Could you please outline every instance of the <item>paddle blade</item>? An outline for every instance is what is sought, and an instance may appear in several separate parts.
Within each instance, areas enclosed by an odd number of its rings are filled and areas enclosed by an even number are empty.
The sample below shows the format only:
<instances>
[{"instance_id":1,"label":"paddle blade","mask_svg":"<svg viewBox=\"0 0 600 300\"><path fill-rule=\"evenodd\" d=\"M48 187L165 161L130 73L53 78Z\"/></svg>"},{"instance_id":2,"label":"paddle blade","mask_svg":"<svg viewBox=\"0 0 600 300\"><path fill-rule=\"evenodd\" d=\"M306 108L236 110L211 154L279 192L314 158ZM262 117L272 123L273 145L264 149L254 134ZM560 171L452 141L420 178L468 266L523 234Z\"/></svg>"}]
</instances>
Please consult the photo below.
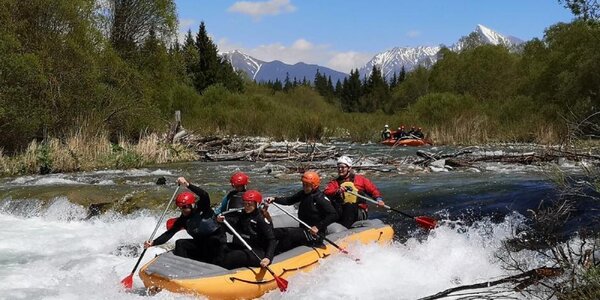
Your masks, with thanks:
<instances>
[{"instance_id":1,"label":"paddle blade","mask_svg":"<svg viewBox=\"0 0 600 300\"><path fill-rule=\"evenodd\" d=\"M287 290L288 282L288 281L284 279L274 275L274 278L281 292L285 292Z\"/></svg>"},{"instance_id":2,"label":"paddle blade","mask_svg":"<svg viewBox=\"0 0 600 300\"><path fill-rule=\"evenodd\" d=\"M437 225L437 220L433 219L434 218L423 216L419 216L421 217L416 217L414 218L418 225L425 229L426 229L430 230L435 228Z\"/></svg>"},{"instance_id":3,"label":"paddle blade","mask_svg":"<svg viewBox=\"0 0 600 300\"><path fill-rule=\"evenodd\" d=\"M133 286L133 274L130 274L121 281L121 282L126 289L131 289Z\"/></svg>"}]
</instances>

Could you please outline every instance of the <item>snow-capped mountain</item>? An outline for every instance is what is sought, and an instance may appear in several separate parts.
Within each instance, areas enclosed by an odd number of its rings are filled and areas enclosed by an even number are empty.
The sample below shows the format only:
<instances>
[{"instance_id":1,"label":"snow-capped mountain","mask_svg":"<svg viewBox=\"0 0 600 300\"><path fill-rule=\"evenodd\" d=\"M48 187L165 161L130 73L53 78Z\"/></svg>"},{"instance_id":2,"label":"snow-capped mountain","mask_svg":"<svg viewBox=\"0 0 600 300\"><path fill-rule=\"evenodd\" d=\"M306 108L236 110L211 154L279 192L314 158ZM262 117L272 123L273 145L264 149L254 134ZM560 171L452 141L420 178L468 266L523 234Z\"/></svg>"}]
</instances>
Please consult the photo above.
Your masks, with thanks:
<instances>
[{"instance_id":1,"label":"snow-capped mountain","mask_svg":"<svg viewBox=\"0 0 600 300\"><path fill-rule=\"evenodd\" d=\"M274 81L278 79L283 82L288 75L291 80L301 81L305 78L309 81L313 81L317 70L326 76L330 76L334 85L338 80L342 80L349 75L326 67L312 64L307 64L300 62L292 65L277 61L266 62L252 57L239 51L234 51L221 53L223 57L230 61L234 69L243 71L252 79L258 82ZM429 67L437 61L437 54L441 48L440 46L421 46L417 47L395 47L390 50L375 55L366 65L359 69L360 78L368 77L371 73L374 65L381 69L386 78L390 79L394 73L399 74L403 65L407 73L418 66ZM475 38L477 43L499 45L504 45L513 50L524 41L517 38L500 34L482 25L477 25L474 31L464 37L448 48L454 51L461 51L464 47L465 42L471 38Z\"/></svg>"},{"instance_id":2,"label":"snow-capped mountain","mask_svg":"<svg viewBox=\"0 0 600 300\"><path fill-rule=\"evenodd\" d=\"M287 64L277 60L269 62L265 62L254 58L236 50L222 53L222 56L230 62L235 70L240 70L246 73L252 79L258 82L274 81L278 79L282 82L289 76L290 80L302 81L305 79L312 82L318 70L320 74L330 77L334 85L338 80L342 81L348 74L325 67L313 64L307 64L300 62L293 65Z\"/></svg>"},{"instance_id":3,"label":"snow-capped mountain","mask_svg":"<svg viewBox=\"0 0 600 300\"><path fill-rule=\"evenodd\" d=\"M364 66L358 71L362 78L364 75L369 76L374 66L378 67L386 78L391 78L395 71L398 75L403 65L406 71L414 69L417 65L431 66L435 60L432 60L441 48L436 46L432 47L423 46L421 47L396 47L388 51L377 54Z\"/></svg>"},{"instance_id":4,"label":"snow-capped mountain","mask_svg":"<svg viewBox=\"0 0 600 300\"><path fill-rule=\"evenodd\" d=\"M517 45L518 45L524 42L516 37L510 36L505 36L494 31L478 23L475 30L470 34L474 34L478 38L480 43L485 44L499 45L503 45L509 48L512 48ZM464 47L464 41L460 40L450 48L455 51L461 51Z\"/></svg>"},{"instance_id":5,"label":"snow-capped mountain","mask_svg":"<svg viewBox=\"0 0 600 300\"><path fill-rule=\"evenodd\" d=\"M367 77L371 74L373 66L377 66L388 79L392 77L394 73L399 74L403 65L407 72L418 66L423 66L428 67L434 64L437 60L437 54L441 47L437 46L427 47L422 46L418 47L396 47L390 50L377 54L363 67L358 70L362 78ZM514 48L524 41L511 36L506 36L496 32L482 25L477 25L474 31L464 37L465 39L469 36L474 36L479 44L505 45L509 48ZM463 49L465 41L462 38L449 48L454 51L459 51Z\"/></svg>"},{"instance_id":6,"label":"snow-capped mountain","mask_svg":"<svg viewBox=\"0 0 600 300\"><path fill-rule=\"evenodd\" d=\"M229 52L225 52L220 55L229 61L235 70L240 70L247 74L251 79L255 79L256 74L260 71L261 67L265 62L254 58L241 52L236 50Z\"/></svg>"}]
</instances>

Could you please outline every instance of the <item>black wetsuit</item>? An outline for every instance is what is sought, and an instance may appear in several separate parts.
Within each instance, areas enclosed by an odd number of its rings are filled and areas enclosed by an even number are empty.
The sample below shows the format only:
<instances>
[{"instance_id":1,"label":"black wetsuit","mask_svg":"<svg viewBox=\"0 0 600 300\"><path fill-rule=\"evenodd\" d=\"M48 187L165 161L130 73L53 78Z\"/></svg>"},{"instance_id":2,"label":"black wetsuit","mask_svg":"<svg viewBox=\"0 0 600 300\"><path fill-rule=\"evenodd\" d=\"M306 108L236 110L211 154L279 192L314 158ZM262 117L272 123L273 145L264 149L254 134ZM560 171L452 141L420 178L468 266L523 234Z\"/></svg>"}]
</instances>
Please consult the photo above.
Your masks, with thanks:
<instances>
[{"instance_id":1,"label":"black wetsuit","mask_svg":"<svg viewBox=\"0 0 600 300\"><path fill-rule=\"evenodd\" d=\"M274 199L274 203L285 205L292 205L299 202L298 213L298 218L310 226L316 226L321 234L326 234L327 226L334 222L338 217L336 210L320 190L315 189L309 195L301 191L289 197L278 197ZM320 238L313 236L301 223L299 227L294 227L276 228L275 231L276 238L280 241L276 252L280 253L301 245L307 245L311 246L323 242Z\"/></svg>"},{"instance_id":2,"label":"black wetsuit","mask_svg":"<svg viewBox=\"0 0 600 300\"><path fill-rule=\"evenodd\" d=\"M196 207L189 216L180 215L175 222L172 227L154 240L152 245L160 245L165 243L169 240L181 229L186 229L187 233L194 239L180 239L176 241L174 253L175 255L210 263L218 263L222 260L225 249L226 239L225 232L221 225L216 223L214 213L210 205L210 198L207 192L196 186L190 184L187 188L200 197L196 203Z\"/></svg>"},{"instance_id":3,"label":"black wetsuit","mask_svg":"<svg viewBox=\"0 0 600 300\"><path fill-rule=\"evenodd\" d=\"M237 216L230 217L230 214L225 215L226 220L235 230L250 246L255 253L262 259L267 258L272 261L277 243L273 230L272 224L266 221L259 209L256 209L250 214L243 212ZM228 244L228 250L223 259L220 265L228 269L233 269L241 267L256 267L260 266L260 260L250 251L246 247L235 235L232 243Z\"/></svg>"}]
</instances>

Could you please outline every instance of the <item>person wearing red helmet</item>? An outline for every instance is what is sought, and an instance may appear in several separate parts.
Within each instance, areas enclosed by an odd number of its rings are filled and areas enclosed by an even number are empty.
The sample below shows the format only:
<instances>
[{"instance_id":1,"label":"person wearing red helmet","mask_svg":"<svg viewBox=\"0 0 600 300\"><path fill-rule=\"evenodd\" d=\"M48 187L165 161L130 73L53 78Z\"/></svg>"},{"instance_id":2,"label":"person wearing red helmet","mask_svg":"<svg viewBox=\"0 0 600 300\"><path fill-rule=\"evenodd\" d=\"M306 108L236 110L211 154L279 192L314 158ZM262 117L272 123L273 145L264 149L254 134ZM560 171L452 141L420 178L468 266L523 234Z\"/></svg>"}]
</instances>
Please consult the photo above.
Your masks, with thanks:
<instances>
[{"instance_id":1,"label":"person wearing red helmet","mask_svg":"<svg viewBox=\"0 0 600 300\"><path fill-rule=\"evenodd\" d=\"M404 125L401 125L402 126L398 127L398 130L394 133L394 137L396 140L404 138L406 135L406 133Z\"/></svg>"},{"instance_id":2,"label":"person wearing red helmet","mask_svg":"<svg viewBox=\"0 0 600 300\"><path fill-rule=\"evenodd\" d=\"M258 206L262 201L262 197L261 193L255 190L248 190L242 194L243 206L243 210L239 216L231 217L231 213L227 213L217 216L217 222L222 222L225 218L239 235L242 236L259 257L264 257L260 262L248 248L235 236L232 242L227 244L228 249L220 265L225 268L229 269L233 269L241 267L267 267L271 262L274 255L277 243L274 233L272 224L266 220Z\"/></svg>"},{"instance_id":3,"label":"person wearing red helmet","mask_svg":"<svg viewBox=\"0 0 600 300\"><path fill-rule=\"evenodd\" d=\"M376 199L380 207L385 205L382 195L376 186L368 179L361 175L355 174L352 169L353 163L350 157L346 156L341 156L337 162L338 177L328 183L323 193L331 199L340 217L338 222L347 228L351 228L353 223L359 220L367 219L367 205L364 200L346 192L348 190L352 190L360 194L365 194Z\"/></svg>"},{"instance_id":4,"label":"person wearing red helmet","mask_svg":"<svg viewBox=\"0 0 600 300\"><path fill-rule=\"evenodd\" d=\"M225 250L226 237L224 229L215 221L215 216L214 212L210 206L210 198L207 192L201 188L189 183L184 177L180 177L176 180L178 184L188 188L192 192L186 191L177 195L176 202L177 207L181 210L181 215L177 218L172 227L154 240L145 242L144 247L147 248L153 246L164 244L169 240L181 229L185 229L192 239L180 239L176 241L174 252L175 255L193 259L209 263L217 263L221 261Z\"/></svg>"},{"instance_id":5,"label":"person wearing red helmet","mask_svg":"<svg viewBox=\"0 0 600 300\"><path fill-rule=\"evenodd\" d=\"M222 200L220 206L214 210L216 214L219 214L228 211L232 209L236 209L243 208L242 196L246 190L246 187L249 182L249 176L242 172L237 171L230 178L230 183L233 189L234 190L229 191Z\"/></svg>"},{"instance_id":6,"label":"person wearing red helmet","mask_svg":"<svg viewBox=\"0 0 600 300\"><path fill-rule=\"evenodd\" d=\"M307 230L303 227L297 227L275 228L275 235L279 241L278 252L283 252L301 245L309 245L309 246L322 244L322 241L318 234L326 234L327 227L337 219L337 215L336 211L330 202L319 189L320 183L320 178L317 172L310 171L306 171L301 178L302 184L302 190L288 197L270 197L265 200L269 203L274 202L278 204L287 205L292 205L299 202L298 211L298 218L310 226L311 230Z\"/></svg>"}]
</instances>

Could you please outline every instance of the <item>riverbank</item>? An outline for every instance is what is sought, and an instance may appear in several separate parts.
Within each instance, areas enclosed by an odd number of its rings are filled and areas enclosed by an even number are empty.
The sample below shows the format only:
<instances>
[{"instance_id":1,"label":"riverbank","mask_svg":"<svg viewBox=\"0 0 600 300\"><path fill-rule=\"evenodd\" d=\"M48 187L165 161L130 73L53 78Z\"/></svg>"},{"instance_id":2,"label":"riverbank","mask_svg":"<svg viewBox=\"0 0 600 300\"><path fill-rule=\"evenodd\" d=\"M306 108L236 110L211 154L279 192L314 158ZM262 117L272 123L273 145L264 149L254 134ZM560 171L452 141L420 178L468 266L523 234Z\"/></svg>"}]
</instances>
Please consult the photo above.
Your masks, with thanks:
<instances>
[{"instance_id":1,"label":"riverbank","mask_svg":"<svg viewBox=\"0 0 600 300\"><path fill-rule=\"evenodd\" d=\"M8 157L0 151L0 176L12 176L32 174L42 174L100 170L105 169L123 169L136 168L149 165L197 160L198 156L194 151L181 144L165 144L158 134L153 133L142 136L136 144L121 138L118 143L111 143L106 134L86 135L80 131L64 139L50 138L40 143L35 140L31 142L23 153Z\"/></svg>"},{"instance_id":2,"label":"riverbank","mask_svg":"<svg viewBox=\"0 0 600 300\"><path fill-rule=\"evenodd\" d=\"M89 134L84 131L78 131L63 139L49 138L41 142L32 141L23 153L10 156L4 155L0 150L0 177L102 170L122 170L170 163L202 160L209 156L214 160L237 160L227 158L235 155L265 160L265 156L270 156L272 160L296 160L304 156L311 156L311 160L320 160L335 156L337 150L330 143L334 141L354 140L349 136L325 136L321 139L324 143L278 142L272 137L206 136L188 135L173 144L165 142L167 134L153 133L142 135L135 144L121 137L117 143L112 143L106 133ZM458 126L451 130L433 129L429 135L434 142L435 148L454 145L486 147L496 145L505 145L505 143L486 138L487 134L480 132L461 131ZM600 153L600 140L576 140L563 147L577 152ZM538 147L548 147L557 148L556 144L549 146L534 144ZM549 139L554 133L547 133L544 137ZM302 144L308 146L301 149ZM335 132L346 131L339 129Z\"/></svg>"}]
</instances>

